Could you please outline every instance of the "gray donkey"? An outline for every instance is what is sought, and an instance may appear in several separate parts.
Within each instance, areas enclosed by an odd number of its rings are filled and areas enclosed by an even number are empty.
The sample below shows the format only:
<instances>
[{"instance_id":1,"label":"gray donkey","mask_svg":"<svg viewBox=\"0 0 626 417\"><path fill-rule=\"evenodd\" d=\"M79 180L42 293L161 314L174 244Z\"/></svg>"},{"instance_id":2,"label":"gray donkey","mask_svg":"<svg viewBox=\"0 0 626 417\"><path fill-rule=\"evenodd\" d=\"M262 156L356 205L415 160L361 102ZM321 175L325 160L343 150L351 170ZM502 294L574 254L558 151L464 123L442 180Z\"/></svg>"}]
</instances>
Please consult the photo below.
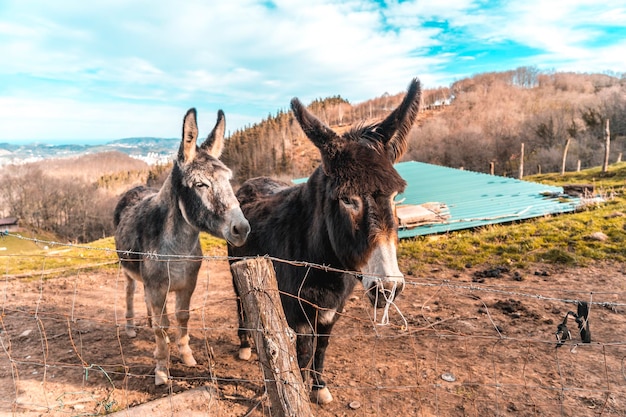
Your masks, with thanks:
<instances>
[{"instance_id":1,"label":"gray donkey","mask_svg":"<svg viewBox=\"0 0 626 417\"><path fill-rule=\"evenodd\" d=\"M203 259L198 232L203 231L225 239L231 246L239 246L245 243L251 227L243 214L230 184L231 171L218 159L223 149L225 125L224 114L220 109L215 127L199 148L196 144L198 133L195 109L189 109L184 118L182 139L176 160L170 173L160 190L138 186L126 192L118 202L114 214L116 248L126 277L126 332L129 337L135 337L133 300L136 281L143 282L148 313L148 324L153 327L156 340L154 356L156 360L155 385L165 384L169 380L168 363L168 339L166 331L170 324L166 309L166 299L168 292L176 292L175 314L179 329L178 348L184 364L188 366L196 365L189 343L188 325L190 300L195 288L198 274Z\"/></svg>"}]
</instances>

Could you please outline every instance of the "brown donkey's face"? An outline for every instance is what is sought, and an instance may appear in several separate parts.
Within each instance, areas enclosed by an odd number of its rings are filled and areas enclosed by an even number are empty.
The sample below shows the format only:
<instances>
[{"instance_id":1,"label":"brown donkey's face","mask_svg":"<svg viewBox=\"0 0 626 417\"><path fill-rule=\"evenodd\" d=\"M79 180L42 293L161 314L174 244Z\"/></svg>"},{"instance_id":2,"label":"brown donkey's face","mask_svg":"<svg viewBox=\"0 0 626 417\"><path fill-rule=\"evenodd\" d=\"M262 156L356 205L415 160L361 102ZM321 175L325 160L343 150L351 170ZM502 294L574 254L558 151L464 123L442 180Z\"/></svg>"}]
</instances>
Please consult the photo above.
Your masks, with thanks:
<instances>
[{"instance_id":1,"label":"brown donkey's face","mask_svg":"<svg viewBox=\"0 0 626 417\"><path fill-rule=\"evenodd\" d=\"M402 291L405 279L398 266L396 253L397 241L397 224L394 197L405 189L406 184L392 165L400 159L407 147L407 136L417 116L420 98L420 81L413 80L401 105L385 119L379 123L354 129L340 136L314 116L296 99L292 100L292 109L305 134L319 148L322 158L322 169L326 179L325 213L330 242L337 256L343 263L345 268L361 272L361 280L372 303L378 307L383 307Z\"/></svg>"},{"instance_id":2,"label":"brown donkey's face","mask_svg":"<svg viewBox=\"0 0 626 417\"><path fill-rule=\"evenodd\" d=\"M190 109L185 117L183 125L183 139L181 143L175 168L172 173L174 182L178 187L179 197L178 202L180 210L186 222L201 230L222 238L234 246L240 246L244 244L250 231L250 225L241 210L230 183L231 171L218 159L221 154L223 147L225 121L223 112L219 111L216 125L205 141L200 147L195 146L198 133L195 109Z\"/></svg>"},{"instance_id":3,"label":"brown donkey's face","mask_svg":"<svg viewBox=\"0 0 626 417\"><path fill-rule=\"evenodd\" d=\"M344 260L344 267L361 272L361 280L373 305L383 307L402 291L404 284L404 278L398 267L396 252L397 242L397 221L395 215L395 196L404 190L406 184L394 168L391 161L375 147L364 146L362 143L350 142L337 154L337 163L329 173L327 212L333 213L328 219L328 229L333 231L330 239L339 258Z\"/></svg>"}]
</instances>

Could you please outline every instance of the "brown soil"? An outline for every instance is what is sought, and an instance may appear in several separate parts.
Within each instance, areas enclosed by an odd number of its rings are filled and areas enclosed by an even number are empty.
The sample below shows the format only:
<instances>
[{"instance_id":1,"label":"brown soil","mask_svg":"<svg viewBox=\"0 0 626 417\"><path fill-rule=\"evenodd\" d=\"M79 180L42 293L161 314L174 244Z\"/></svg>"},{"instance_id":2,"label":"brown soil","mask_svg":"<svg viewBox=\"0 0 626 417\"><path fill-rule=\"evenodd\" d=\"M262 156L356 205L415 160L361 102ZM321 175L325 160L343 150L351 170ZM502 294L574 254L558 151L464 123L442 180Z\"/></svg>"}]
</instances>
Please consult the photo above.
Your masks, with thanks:
<instances>
[{"instance_id":1,"label":"brown soil","mask_svg":"<svg viewBox=\"0 0 626 417\"><path fill-rule=\"evenodd\" d=\"M562 270L540 265L522 272L476 266L461 272L435 269L424 276L406 276L409 283L396 304L401 313L391 308L389 326L374 325L372 309L359 286L334 331L327 357L326 377L335 400L324 406L312 405L315 416L626 416L626 309L626 271L622 265L604 265ZM208 387L213 395L201 394L185 403L186 411L178 413L172 405L170 415L259 416L271 414L256 356L249 362L237 361L236 310L227 262L205 261L192 303L191 344L199 364L196 368L185 368L172 347L171 386L153 386L153 332L144 327L133 340L124 335L124 279L116 272L82 272L70 277L47 279L5 279L0 286L0 415L32 416L47 415L91 415L123 410L132 415L133 406L200 387ZM577 311L573 300L592 301L589 317L592 343L583 345L573 316L566 322L573 338L557 349L555 333L568 310ZM135 295L136 311L143 314L142 293ZM138 324L145 326L145 316L141 316Z\"/></svg>"}]
</instances>

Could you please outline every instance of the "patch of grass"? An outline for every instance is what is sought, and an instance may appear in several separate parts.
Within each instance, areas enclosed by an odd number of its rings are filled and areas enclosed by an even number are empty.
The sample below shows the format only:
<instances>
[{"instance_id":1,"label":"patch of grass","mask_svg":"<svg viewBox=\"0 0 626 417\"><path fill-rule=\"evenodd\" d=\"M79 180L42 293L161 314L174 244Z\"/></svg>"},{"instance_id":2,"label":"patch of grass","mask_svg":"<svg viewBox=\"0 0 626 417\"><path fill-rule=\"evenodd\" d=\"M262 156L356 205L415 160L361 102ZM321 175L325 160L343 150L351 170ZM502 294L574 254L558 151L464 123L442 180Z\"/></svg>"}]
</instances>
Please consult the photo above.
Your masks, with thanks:
<instances>
[{"instance_id":1,"label":"patch of grass","mask_svg":"<svg viewBox=\"0 0 626 417\"><path fill-rule=\"evenodd\" d=\"M562 176L558 173L553 173L530 176L523 179L551 185L580 184L593 184L597 186L595 187L608 189L613 188L623 189L626 176L626 162L620 162L610 166L608 172L603 173L600 167L591 168L577 172L567 172Z\"/></svg>"},{"instance_id":2,"label":"patch of grass","mask_svg":"<svg viewBox=\"0 0 626 417\"><path fill-rule=\"evenodd\" d=\"M200 235L200 240L204 256L227 256L227 248L226 241L223 239L217 238L207 233L202 232Z\"/></svg>"},{"instance_id":3,"label":"patch of grass","mask_svg":"<svg viewBox=\"0 0 626 417\"><path fill-rule=\"evenodd\" d=\"M118 269L118 259L115 249L114 237L109 237L85 244L52 244L59 241L53 236L48 234L28 232L24 231L0 238L0 251L0 272L6 276L38 278L42 276L46 278L76 273L77 270L84 271L99 269ZM204 256L227 256L226 242L205 233L200 233L200 240Z\"/></svg>"},{"instance_id":4,"label":"patch of grass","mask_svg":"<svg viewBox=\"0 0 626 417\"><path fill-rule=\"evenodd\" d=\"M105 268L116 260L116 254L109 249L114 248L113 238L104 239L85 245L55 244L59 241L51 234L25 231L2 237L0 244L7 249L0 252L0 270L5 276L26 277L50 277L74 273L78 270L88 270L96 268ZM96 250L90 248L102 249Z\"/></svg>"},{"instance_id":5,"label":"patch of grass","mask_svg":"<svg viewBox=\"0 0 626 417\"><path fill-rule=\"evenodd\" d=\"M11 235L6 236L2 236L0 239L0 254L5 255L12 255L25 253L34 252L41 250L41 248L34 242L20 239Z\"/></svg>"},{"instance_id":6,"label":"patch of grass","mask_svg":"<svg viewBox=\"0 0 626 417\"><path fill-rule=\"evenodd\" d=\"M579 184L594 184L596 193L607 200L603 203L588 202L579 212L533 219L508 225L502 224L486 226L472 230L463 230L439 235L421 236L401 241L398 254L402 270L413 273L421 270L427 265L437 265L460 270L468 265L479 264L508 265L522 268L538 261L569 266L583 266L595 261L609 261L626 262L626 199L624 195L626 184L626 163L611 165L609 173L602 173L599 167L575 173L551 174L529 177L524 179L552 185ZM599 231L608 238L602 241L591 236Z\"/></svg>"},{"instance_id":7,"label":"patch of grass","mask_svg":"<svg viewBox=\"0 0 626 417\"><path fill-rule=\"evenodd\" d=\"M45 249L46 241L53 241L55 237L51 234L42 232L34 232L26 230L18 233L12 233L8 235L0 235L0 255L14 255L31 253L35 253Z\"/></svg>"}]
</instances>

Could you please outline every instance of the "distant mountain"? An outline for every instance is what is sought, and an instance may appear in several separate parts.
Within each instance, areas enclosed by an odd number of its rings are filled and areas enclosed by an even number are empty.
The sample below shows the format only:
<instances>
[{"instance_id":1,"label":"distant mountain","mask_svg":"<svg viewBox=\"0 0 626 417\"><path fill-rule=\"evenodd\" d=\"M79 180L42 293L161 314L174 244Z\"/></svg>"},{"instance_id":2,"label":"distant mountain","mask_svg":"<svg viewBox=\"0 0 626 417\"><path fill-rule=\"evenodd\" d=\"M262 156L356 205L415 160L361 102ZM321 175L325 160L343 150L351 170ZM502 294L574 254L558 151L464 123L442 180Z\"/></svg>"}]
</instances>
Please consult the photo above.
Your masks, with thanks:
<instances>
[{"instance_id":1,"label":"distant mountain","mask_svg":"<svg viewBox=\"0 0 626 417\"><path fill-rule=\"evenodd\" d=\"M52 158L59 158L72 157L100 152L117 151L124 153L134 158L140 159L150 164L169 161L178 149L180 139L170 138L138 137L136 138L127 138L111 141L105 144L89 145L76 144L58 145L37 143L23 144L0 143L0 165L13 164L19 164L39 161Z\"/></svg>"},{"instance_id":2,"label":"distant mountain","mask_svg":"<svg viewBox=\"0 0 626 417\"><path fill-rule=\"evenodd\" d=\"M129 138L125 138L111 141L103 146L111 146L134 147L142 148L145 147L156 147L154 148L162 147L170 149L180 144L180 138L167 138L145 137L133 137Z\"/></svg>"}]
</instances>

